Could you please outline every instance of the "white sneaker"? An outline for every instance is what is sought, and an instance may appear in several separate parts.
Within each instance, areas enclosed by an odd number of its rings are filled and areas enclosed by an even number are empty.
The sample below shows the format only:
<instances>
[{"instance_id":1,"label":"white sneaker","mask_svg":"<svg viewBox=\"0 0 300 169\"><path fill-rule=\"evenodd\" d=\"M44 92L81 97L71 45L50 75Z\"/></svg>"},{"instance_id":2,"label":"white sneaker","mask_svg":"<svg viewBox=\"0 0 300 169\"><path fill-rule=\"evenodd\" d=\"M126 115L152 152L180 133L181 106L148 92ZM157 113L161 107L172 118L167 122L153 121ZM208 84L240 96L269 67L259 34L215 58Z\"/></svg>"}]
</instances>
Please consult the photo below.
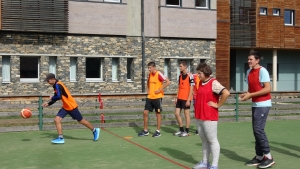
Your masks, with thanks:
<instances>
[{"instance_id":1,"label":"white sneaker","mask_svg":"<svg viewBox=\"0 0 300 169\"><path fill-rule=\"evenodd\" d=\"M177 136L181 135L181 133L183 132L179 131L172 134L175 136Z\"/></svg>"},{"instance_id":2,"label":"white sneaker","mask_svg":"<svg viewBox=\"0 0 300 169\"><path fill-rule=\"evenodd\" d=\"M183 132L178 136L181 137L185 137L189 136L189 133L185 132Z\"/></svg>"},{"instance_id":3,"label":"white sneaker","mask_svg":"<svg viewBox=\"0 0 300 169\"><path fill-rule=\"evenodd\" d=\"M209 169L210 165L209 163L205 163L201 161L192 167L194 168L192 169Z\"/></svg>"}]
</instances>

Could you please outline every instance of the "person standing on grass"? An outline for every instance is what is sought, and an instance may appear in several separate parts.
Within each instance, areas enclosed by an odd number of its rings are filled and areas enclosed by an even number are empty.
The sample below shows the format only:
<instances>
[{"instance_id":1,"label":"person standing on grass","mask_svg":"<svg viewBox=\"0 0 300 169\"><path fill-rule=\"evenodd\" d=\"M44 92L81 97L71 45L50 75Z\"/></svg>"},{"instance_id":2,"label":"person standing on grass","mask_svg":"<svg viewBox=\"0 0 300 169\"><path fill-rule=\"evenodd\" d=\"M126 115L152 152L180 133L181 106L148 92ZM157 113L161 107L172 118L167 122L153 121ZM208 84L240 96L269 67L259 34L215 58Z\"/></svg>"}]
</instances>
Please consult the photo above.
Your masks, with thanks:
<instances>
[{"instance_id":1,"label":"person standing on grass","mask_svg":"<svg viewBox=\"0 0 300 169\"><path fill-rule=\"evenodd\" d=\"M266 123L267 117L270 109L272 105L270 92L271 92L270 78L267 70L258 63L262 60L261 55L256 51L249 53L248 59L248 63L250 68L247 72L246 84L248 84L248 91L240 96L241 100L245 101L252 98L252 126L253 132L255 139L255 144L256 156L250 161L245 163L245 165L250 166L256 166L259 168L266 168L270 167L276 163L271 155L269 144L266 134L264 130Z\"/></svg>"},{"instance_id":2,"label":"person standing on grass","mask_svg":"<svg viewBox=\"0 0 300 169\"><path fill-rule=\"evenodd\" d=\"M177 96L175 99L176 108L175 111L175 116L179 126L179 131L173 134L176 136L183 137L189 136L190 116L190 107L193 96L193 89L195 84L194 81L194 77L192 74L188 73L187 65L186 61L181 61L179 64L179 68L181 73L179 77L178 84L178 89ZM184 131L182 119L180 115L180 113L183 108L184 112L184 113L186 121L186 127L185 131Z\"/></svg>"},{"instance_id":3,"label":"person standing on grass","mask_svg":"<svg viewBox=\"0 0 300 169\"><path fill-rule=\"evenodd\" d=\"M55 144L64 144L65 142L62 131L62 126L61 122L64 117L68 114L75 120L76 120L81 124L85 126L91 130L94 136L93 140L96 141L98 140L100 132L100 128L94 128L90 122L84 119L78 109L78 106L76 102L67 88L63 83L56 79L54 74L50 73L46 75L46 77L45 81L49 82L47 83L53 86L54 90L54 96L50 97L51 101L47 103L43 103L42 105L43 107L47 107L53 104L58 100L61 100L63 105L62 107L57 114L54 120L58 134L58 138L52 140L51 142Z\"/></svg>"},{"instance_id":4,"label":"person standing on grass","mask_svg":"<svg viewBox=\"0 0 300 169\"><path fill-rule=\"evenodd\" d=\"M147 85L148 93L145 105L143 114L144 122L144 128L139 134L138 132L138 136L147 136L149 135L148 126L148 115L149 111L153 112L153 109L155 109L157 120L157 129L155 132L152 136L153 137L157 137L161 136L160 130L161 122L161 114L162 108L161 104L164 94L163 90L171 83L168 78L165 77L161 72L156 69L156 64L153 62L149 62L148 65L149 74L148 79Z\"/></svg>"},{"instance_id":5,"label":"person standing on grass","mask_svg":"<svg viewBox=\"0 0 300 169\"><path fill-rule=\"evenodd\" d=\"M205 63L200 63L197 67L197 71L201 82L199 85L196 98L196 107L195 116L197 128L199 132L199 135L202 141L202 152L203 156L201 161L194 166L193 165L193 169L218 169L218 164L220 152L220 145L217 136L218 114L218 110L226 101L230 94L230 92L216 80L216 78L211 77L212 71L209 65ZM210 166L209 159L211 153L212 155L212 162Z\"/></svg>"}]
</instances>

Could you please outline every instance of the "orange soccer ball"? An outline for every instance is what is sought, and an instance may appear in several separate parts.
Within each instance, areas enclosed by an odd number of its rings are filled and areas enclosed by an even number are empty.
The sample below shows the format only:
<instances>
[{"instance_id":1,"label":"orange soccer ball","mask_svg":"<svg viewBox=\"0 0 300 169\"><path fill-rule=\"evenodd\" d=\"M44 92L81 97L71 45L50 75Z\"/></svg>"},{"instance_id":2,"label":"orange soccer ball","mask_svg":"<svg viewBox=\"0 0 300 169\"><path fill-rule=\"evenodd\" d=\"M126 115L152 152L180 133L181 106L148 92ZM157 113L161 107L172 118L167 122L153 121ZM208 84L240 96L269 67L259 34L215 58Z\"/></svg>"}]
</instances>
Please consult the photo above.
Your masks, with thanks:
<instances>
[{"instance_id":1,"label":"orange soccer ball","mask_svg":"<svg viewBox=\"0 0 300 169\"><path fill-rule=\"evenodd\" d=\"M25 118L30 118L32 115L32 113L30 109L29 108L25 108L23 109L22 109L20 113L21 117L27 119Z\"/></svg>"}]
</instances>

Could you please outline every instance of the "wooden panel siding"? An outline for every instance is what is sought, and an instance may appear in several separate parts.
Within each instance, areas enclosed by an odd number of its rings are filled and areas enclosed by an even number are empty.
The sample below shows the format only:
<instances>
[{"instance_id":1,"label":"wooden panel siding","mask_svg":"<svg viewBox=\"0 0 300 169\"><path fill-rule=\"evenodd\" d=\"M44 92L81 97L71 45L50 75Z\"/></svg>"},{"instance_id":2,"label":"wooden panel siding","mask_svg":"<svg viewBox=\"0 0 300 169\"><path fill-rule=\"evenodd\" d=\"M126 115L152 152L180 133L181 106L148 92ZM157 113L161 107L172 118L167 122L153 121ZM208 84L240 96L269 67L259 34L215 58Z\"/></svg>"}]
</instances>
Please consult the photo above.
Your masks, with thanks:
<instances>
[{"instance_id":1,"label":"wooden panel siding","mask_svg":"<svg viewBox=\"0 0 300 169\"><path fill-rule=\"evenodd\" d=\"M300 34L299 36L300 22L300 0L257 0L257 36L256 48L275 48L296 49L300 49L298 43L299 45ZM286 9L295 10L294 17L295 21L294 26L284 26L284 10ZM269 10L267 16L263 15L259 13L261 7L265 7ZM273 16L273 8L280 8L280 16Z\"/></svg>"},{"instance_id":2,"label":"wooden panel siding","mask_svg":"<svg viewBox=\"0 0 300 169\"><path fill-rule=\"evenodd\" d=\"M295 3L295 7L294 5L296 15L295 18L295 26L296 26L300 27L300 0L297 0ZM296 29L300 29L300 28L296 28Z\"/></svg>"},{"instance_id":3,"label":"wooden panel siding","mask_svg":"<svg viewBox=\"0 0 300 169\"><path fill-rule=\"evenodd\" d=\"M1 0L1 20L2 30L19 31L23 31L46 32L57 32L68 33L68 0L53 1L35 0L36 1L14 0L15 1L7 0Z\"/></svg>"},{"instance_id":4,"label":"wooden panel siding","mask_svg":"<svg viewBox=\"0 0 300 169\"><path fill-rule=\"evenodd\" d=\"M275 48L280 48L281 41L280 40L281 36L280 38L281 31L281 27L284 28L284 26L279 26L281 25L281 21L282 21L281 17L277 16L279 17L273 17L271 24L268 25L271 26L272 26L272 37L271 37L269 42L272 41L272 45L274 46L269 46L270 48L274 47Z\"/></svg>"},{"instance_id":5,"label":"wooden panel siding","mask_svg":"<svg viewBox=\"0 0 300 169\"><path fill-rule=\"evenodd\" d=\"M258 36L257 40L259 44L259 47L266 48L268 44L268 40L267 37L268 33L271 33L269 32L268 32L267 28L268 28L267 16L259 16L257 20L258 23L256 24L258 25L257 28L258 28L257 32ZM259 9L258 10L259 12Z\"/></svg>"},{"instance_id":6,"label":"wooden panel siding","mask_svg":"<svg viewBox=\"0 0 300 169\"><path fill-rule=\"evenodd\" d=\"M300 49L300 27L296 28L295 29L295 33L294 31L295 35L295 48Z\"/></svg>"},{"instance_id":7,"label":"wooden panel siding","mask_svg":"<svg viewBox=\"0 0 300 169\"><path fill-rule=\"evenodd\" d=\"M284 40L285 44L285 48L294 48L295 44L295 40L294 27L286 26L285 29L285 38Z\"/></svg>"},{"instance_id":8,"label":"wooden panel siding","mask_svg":"<svg viewBox=\"0 0 300 169\"><path fill-rule=\"evenodd\" d=\"M217 3L217 10L218 8L217 17L217 30L216 51L216 76L219 82L224 85L227 89L229 89L230 83L230 70L229 72L230 64L230 1L228 0L218 0Z\"/></svg>"},{"instance_id":9,"label":"wooden panel siding","mask_svg":"<svg viewBox=\"0 0 300 169\"><path fill-rule=\"evenodd\" d=\"M1 11L2 7L2 2L1 1L3 0L0 0L0 31L2 28L2 9Z\"/></svg>"}]
</instances>

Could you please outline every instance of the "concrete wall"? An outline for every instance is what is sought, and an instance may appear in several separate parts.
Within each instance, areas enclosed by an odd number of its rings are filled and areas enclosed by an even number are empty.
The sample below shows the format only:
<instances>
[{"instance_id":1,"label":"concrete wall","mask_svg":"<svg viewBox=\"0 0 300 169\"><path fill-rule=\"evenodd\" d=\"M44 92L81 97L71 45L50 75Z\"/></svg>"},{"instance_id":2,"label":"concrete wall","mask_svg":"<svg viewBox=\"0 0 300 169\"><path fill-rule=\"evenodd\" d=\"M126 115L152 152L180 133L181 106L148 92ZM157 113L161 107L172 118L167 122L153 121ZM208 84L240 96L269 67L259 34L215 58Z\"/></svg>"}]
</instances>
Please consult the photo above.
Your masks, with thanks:
<instances>
[{"instance_id":1,"label":"concrete wall","mask_svg":"<svg viewBox=\"0 0 300 169\"><path fill-rule=\"evenodd\" d=\"M290 50L291 51L285 50L278 50L277 55L277 59L278 57L277 63L279 64L278 75L277 87L277 91L300 91L300 66L299 68L300 62L300 51ZM244 64L247 63L247 57L250 51L251 50L237 50L236 55L236 69L230 71L235 71L235 80L231 80L231 86L237 86L232 90L241 91L246 91L248 88L247 84L244 81L245 77L244 68ZM272 50L258 50L264 58L261 62L261 66L267 68L267 64L273 62L272 59ZM272 85L272 80L271 83Z\"/></svg>"},{"instance_id":2,"label":"concrete wall","mask_svg":"<svg viewBox=\"0 0 300 169\"><path fill-rule=\"evenodd\" d=\"M216 39L216 16L217 12L213 10L198 10L194 9L176 8L160 7L160 37L174 37L193 38Z\"/></svg>"},{"instance_id":3,"label":"concrete wall","mask_svg":"<svg viewBox=\"0 0 300 169\"><path fill-rule=\"evenodd\" d=\"M182 7L187 8L195 8L195 0L183 0L182 3Z\"/></svg>"},{"instance_id":4,"label":"concrete wall","mask_svg":"<svg viewBox=\"0 0 300 169\"><path fill-rule=\"evenodd\" d=\"M158 37L160 36L159 29L159 5L160 1L157 0L144 0L144 20L145 26L144 28L145 36L150 37ZM165 2L165 0L160 2Z\"/></svg>"},{"instance_id":5,"label":"concrete wall","mask_svg":"<svg viewBox=\"0 0 300 169\"><path fill-rule=\"evenodd\" d=\"M141 1L131 0L127 5L127 11L128 9L127 16L127 36L141 36Z\"/></svg>"},{"instance_id":6,"label":"concrete wall","mask_svg":"<svg viewBox=\"0 0 300 169\"><path fill-rule=\"evenodd\" d=\"M217 9L217 0L210 0L210 8L213 9Z\"/></svg>"},{"instance_id":7,"label":"concrete wall","mask_svg":"<svg viewBox=\"0 0 300 169\"><path fill-rule=\"evenodd\" d=\"M69 33L86 34L96 34L119 35L126 35L127 33L127 4L111 3L85 2L69 1ZM133 28L131 26L137 22L138 16L132 19L129 24L129 28ZM132 34L136 34L137 29L130 30L128 33ZM134 3L130 8L134 7L135 5ZM132 15L132 13L129 14Z\"/></svg>"}]
</instances>

